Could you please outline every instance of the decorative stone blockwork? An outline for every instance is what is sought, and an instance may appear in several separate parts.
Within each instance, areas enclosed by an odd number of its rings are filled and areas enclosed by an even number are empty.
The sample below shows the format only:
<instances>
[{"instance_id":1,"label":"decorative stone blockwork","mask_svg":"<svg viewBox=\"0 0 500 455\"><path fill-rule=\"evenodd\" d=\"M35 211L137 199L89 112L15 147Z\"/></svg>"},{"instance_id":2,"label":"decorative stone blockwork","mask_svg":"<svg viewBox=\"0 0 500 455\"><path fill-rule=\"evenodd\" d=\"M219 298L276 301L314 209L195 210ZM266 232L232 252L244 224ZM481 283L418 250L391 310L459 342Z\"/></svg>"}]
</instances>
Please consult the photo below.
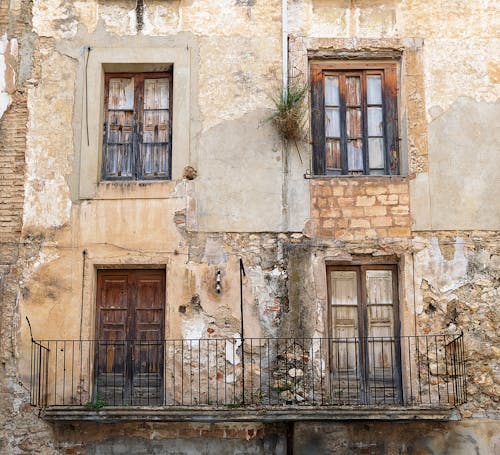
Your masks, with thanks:
<instances>
[{"instance_id":1,"label":"decorative stone blockwork","mask_svg":"<svg viewBox=\"0 0 500 455\"><path fill-rule=\"evenodd\" d=\"M310 235L320 237L332 237L336 239L351 240L370 238L393 237L406 237L410 235L411 229L411 221L409 211L409 186L406 177L389 177L385 178L375 177L347 178L320 178L311 180L311 220L308 226Z\"/></svg>"}]
</instances>

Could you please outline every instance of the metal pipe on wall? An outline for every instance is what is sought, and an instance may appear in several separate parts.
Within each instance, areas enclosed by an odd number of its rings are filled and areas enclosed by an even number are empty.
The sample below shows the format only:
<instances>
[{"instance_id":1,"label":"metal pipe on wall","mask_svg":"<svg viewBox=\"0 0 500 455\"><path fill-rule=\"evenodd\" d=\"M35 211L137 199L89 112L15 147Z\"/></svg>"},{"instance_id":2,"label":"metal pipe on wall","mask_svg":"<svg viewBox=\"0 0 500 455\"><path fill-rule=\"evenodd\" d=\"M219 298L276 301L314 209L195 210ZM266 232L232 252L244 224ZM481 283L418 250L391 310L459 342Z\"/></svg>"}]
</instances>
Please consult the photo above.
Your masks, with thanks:
<instances>
[{"instance_id":1,"label":"metal pipe on wall","mask_svg":"<svg viewBox=\"0 0 500 455\"><path fill-rule=\"evenodd\" d=\"M288 25L287 4L287 0L282 0L282 81L283 99L287 99L288 89Z\"/></svg>"}]
</instances>

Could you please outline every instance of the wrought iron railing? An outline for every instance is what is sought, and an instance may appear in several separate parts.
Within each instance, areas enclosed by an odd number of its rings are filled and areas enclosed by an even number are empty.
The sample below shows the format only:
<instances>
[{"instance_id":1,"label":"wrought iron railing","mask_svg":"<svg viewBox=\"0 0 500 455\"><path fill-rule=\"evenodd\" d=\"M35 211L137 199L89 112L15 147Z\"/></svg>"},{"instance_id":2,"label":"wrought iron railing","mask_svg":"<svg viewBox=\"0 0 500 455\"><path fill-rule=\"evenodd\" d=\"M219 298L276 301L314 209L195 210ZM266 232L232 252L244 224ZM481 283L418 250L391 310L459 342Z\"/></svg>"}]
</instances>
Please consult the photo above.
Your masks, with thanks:
<instances>
[{"instance_id":1,"label":"wrought iron railing","mask_svg":"<svg viewBox=\"0 0 500 455\"><path fill-rule=\"evenodd\" d=\"M465 402L467 397L463 335L428 335L424 336L328 339L324 338L256 338L212 339L145 341L55 340L33 341L31 357L31 403L40 407L80 405L92 409L108 406L198 407L207 406L232 408L247 407L297 406L425 406L454 406Z\"/></svg>"}]
</instances>

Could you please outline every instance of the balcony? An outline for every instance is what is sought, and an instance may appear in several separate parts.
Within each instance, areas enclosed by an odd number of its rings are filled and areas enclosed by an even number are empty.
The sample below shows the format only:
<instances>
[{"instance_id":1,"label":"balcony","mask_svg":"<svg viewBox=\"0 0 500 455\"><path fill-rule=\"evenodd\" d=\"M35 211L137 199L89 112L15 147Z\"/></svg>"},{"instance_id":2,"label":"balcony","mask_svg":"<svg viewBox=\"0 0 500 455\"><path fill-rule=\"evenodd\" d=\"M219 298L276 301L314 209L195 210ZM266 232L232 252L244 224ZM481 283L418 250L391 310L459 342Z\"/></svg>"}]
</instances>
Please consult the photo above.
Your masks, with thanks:
<instances>
[{"instance_id":1,"label":"balcony","mask_svg":"<svg viewBox=\"0 0 500 455\"><path fill-rule=\"evenodd\" d=\"M463 335L427 335L425 336L329 339L325 338L257 338L211 339L150 341L46 340L32 341L31 362L31 404L40 408L42 416L49 420L129 421L134 420L177 421L280 421L316 419L449 419L452 408L467 401Z\"/></svg>"}]
</instances>

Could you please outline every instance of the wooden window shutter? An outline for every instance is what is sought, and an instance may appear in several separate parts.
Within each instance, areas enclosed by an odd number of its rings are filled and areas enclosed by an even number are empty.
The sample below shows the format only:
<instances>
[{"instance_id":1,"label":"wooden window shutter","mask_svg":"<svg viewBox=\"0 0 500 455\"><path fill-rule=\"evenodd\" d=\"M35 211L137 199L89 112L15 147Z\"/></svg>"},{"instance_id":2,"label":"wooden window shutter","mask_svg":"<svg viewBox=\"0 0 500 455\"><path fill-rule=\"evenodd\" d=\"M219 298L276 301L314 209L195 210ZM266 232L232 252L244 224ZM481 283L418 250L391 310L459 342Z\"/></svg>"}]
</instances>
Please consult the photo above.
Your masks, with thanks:
<instances>
[{"instance_id":1,"label":"wooden window shutter","mask_svg":"<svg viewBox=\"0 0 500 455\"><path fill-rule=\"evenodd\" d=\"M104 178L118 179L123 178L128 179L132 178L135 166L134 141L134 78L114 77L110 77L107 81L105 122L103 136L103 162L102 171Z\"/></svg>"},{"instance_id":2,"label":"wooden window shutter","mask_svg":"<svg viewBox=\"0 0 500 455\"><path fill-rule=\"evenodd\" d=\"M321 175L325 174L325 131L324 108L324 93L322 69L317 66L312 66L311 71L311 111L312 109L311 125L313 149L313 175Z\"/></svg>"},{"instance_id":3,"label":"wooden window shutter","mask_svg":"<svg viewBox=\"0 0 500 455\"><path fill-rule=\"evenodd\" d=\"M141 150L140 154L141 158L141 172L143 178L168 177L170 166L170 99L170 82L168 78L161 78L157 79L144 79L144 97Z\"/></svg>"},{"instance_id":4,"label":"wooden window shutter","mask_svg":"<svg viewBox=\"0 0 500 455\"><path fill-rule=\"evenodd\" d=\"M397 100L397 72L395 66L387 66L384 72L384 100L387 149L388 174L393 175L398 175L400 171L398 125Z\"/></svg>"}]
</instances>

